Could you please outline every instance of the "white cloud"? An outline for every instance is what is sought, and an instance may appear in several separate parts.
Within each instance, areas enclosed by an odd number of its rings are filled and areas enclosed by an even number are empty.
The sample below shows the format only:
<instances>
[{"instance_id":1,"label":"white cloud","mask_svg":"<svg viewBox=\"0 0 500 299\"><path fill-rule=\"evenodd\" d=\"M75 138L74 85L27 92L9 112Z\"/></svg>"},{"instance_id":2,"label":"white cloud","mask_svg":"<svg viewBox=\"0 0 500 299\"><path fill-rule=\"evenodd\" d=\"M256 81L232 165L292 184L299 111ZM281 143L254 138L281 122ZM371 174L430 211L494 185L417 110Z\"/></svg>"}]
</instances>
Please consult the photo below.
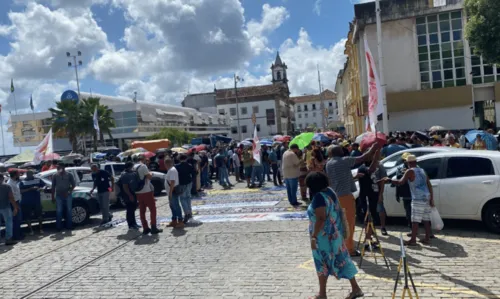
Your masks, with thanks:
<instances>
[{"instance_id":1,"label":"white cloud","mask_svg":"<svg viewBox=\"0 0 500 299\"><path fill-rule=\"evenodd\" d=\"M266 34L271 33L282 25L284 21L289 18L289 14L287 10L283 6L277 7L272 7L268 4L264 4L262 8L263 10L262 14L261 21L251 20L247 23L247 29L250 40L251 46L255 55L259 55L263 51L271 52L271 50L267 47L268 41Z\"/></svg>"},{"instance_id":2,"label":"white cloud","mask_svg":"<svg viewBox=\"0 0 500 299\"><path fill-rule=\"evenodd\" d=\"M319 16L321 13L321 6L322 0L316 0L314 3L313 11Z\"/></svg>"}]
</instances>

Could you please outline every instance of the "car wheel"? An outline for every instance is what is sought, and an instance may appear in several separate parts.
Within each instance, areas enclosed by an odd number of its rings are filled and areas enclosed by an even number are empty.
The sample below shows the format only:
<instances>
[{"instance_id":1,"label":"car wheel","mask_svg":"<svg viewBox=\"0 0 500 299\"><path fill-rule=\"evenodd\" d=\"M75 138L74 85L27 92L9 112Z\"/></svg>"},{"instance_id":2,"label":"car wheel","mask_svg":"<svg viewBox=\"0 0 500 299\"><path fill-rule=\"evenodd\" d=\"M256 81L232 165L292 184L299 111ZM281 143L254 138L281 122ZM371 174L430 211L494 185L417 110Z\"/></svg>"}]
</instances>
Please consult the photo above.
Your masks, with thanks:
<instances>
[{"instance_id":1,"label":"car wheel","mask_svg":"<svg viewBox=\"0 0 500 299\"><path fill-rule=\"evenodd\" d=\"M73 224L77 226L79 225L83 225L89 221L90 215L88 206L82 202L78 201L74 202L73 201L72 212L72 220Z\"/></svg>"},{"instance_id":2,"label":"car wheel","mask_svg":"<svg viewBox=\"0 0 500 299\"><path fill-rule=\"evenodd\" d=\"M500 234L500 204L494 203L496 204L491 204L487 205L483 214L483 222L489 230L495 233Z\"/></svg>"},{"instance_id":3,"label":"car wheel","mask_svg":"<svg viewBox=\"0 0 500 299\"><path fill-rule=\"evenodd\" d=\"M154 195L157 196L161 195L161 193L163 190L161 181L157 180L153 181L152 180L152 184L154 189Z\"/></svg>"}]
</instances>

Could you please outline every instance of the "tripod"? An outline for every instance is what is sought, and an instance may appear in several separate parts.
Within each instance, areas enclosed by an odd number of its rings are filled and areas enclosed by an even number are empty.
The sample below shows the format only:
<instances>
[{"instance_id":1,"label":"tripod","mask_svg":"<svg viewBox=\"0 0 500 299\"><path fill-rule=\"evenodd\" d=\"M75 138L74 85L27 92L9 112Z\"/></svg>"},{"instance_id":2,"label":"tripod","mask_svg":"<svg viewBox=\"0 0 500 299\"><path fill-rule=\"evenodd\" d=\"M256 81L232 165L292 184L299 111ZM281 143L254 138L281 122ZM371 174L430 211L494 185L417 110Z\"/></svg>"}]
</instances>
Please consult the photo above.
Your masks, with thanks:
<instances>
[{"instance_id":1,"label":"tripod","mask_svg":"<svg viewBox=\"0 0 500 299\"><path fill-rule=\"evenodd\" d=\"M367 231L371 231L372 236L373 234L378 245L380 255L383 257L385 264L389 270L391 269L383 250L379 239L373 222L373 218L369 209L367 209L364 222L365 224L361 232L358 244L357 251L363 243L363 247L361 251L361 256L359 266L361 268L363 260L365 253L366 246L367 244L374 258L376 264L377 262L377 256L374 250L374 245L372 240L367 235ZM361 243L363 236L364 234L364 239Z\"/></svg>"},{"instance_id":2,"label":"tripod","mask_svg":"<svg viewBox=\"0 0 500 299\"><path fill-rule=\"evenodd\" d=\"M419 299L418 293L408 266L405 249L403 242L402 233L400 237L401 257L399 262L397 274L395 282L394 290L392 295L392 299L395 299L397 288L398 283L399 283L401 267L404 271L404 280L405 280L403 289L402 298L406 298L406 294L408 293L410 299L413 299L413 294L409 287L408 282L408 278L409 278L412 286L415 297Z\"/></svg>"}]
</instances>

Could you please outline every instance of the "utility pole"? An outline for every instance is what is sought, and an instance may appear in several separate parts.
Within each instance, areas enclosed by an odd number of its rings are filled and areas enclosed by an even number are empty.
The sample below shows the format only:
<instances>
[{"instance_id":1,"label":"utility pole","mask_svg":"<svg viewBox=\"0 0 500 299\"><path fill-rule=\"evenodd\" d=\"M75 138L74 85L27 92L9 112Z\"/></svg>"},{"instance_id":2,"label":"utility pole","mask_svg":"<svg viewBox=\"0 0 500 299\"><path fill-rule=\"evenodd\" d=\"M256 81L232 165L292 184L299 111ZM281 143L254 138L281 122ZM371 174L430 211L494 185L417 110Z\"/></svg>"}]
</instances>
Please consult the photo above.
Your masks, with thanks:
<instances>
[{"instance_id":1,"label":"utility pole","mask_svg":"<svg viewBox=\"0 0 500 299\"><path fill-rule=\"evenodd\" d=\"M324 132L326 130L325 119L325 113L324 111L326 108L324 104L324 101L322 93L321 75L320 74L319 65L317 65L318 79L319 89L320 105L320 109L322 117L322 127Z\"/></svg>"},{"instance_id":2,"label":"utility pole","mask_svg":"<svg viewBox=\"0 0 500 299\"><path fill-rule=\"evenodd\" d=\"M237 124L239 137L239 140L241 143L242 139L241 130L239 112L240 114L239 107L239 101L238 96L237 83L244 80L245 79L241 78L235 74L234 75L234 87L235 91L236 107Z\"/></svg>"},{"instance_id":3,"label":"utility pole","mask_svg":"<svg viewBox=\"0 0 500 299\"><path fill-rule=\"evenodd\" d=\"M68 58L72 58L73 60L73 62L68 62L68 67L74 67L75 71L76 79L77 83L77 87L79 99L80 101L80 91L79 82L78 71L78 67L83 65L82 61L80 60L79 59L77 63L77 57L81 57L82 55L81 51L77 51L77 55L71 55L71 53L70 52L66 52L67 59Z\"/></svg>"},{"instance_id":4,"label":"utility pole","mask_svg":"<svg viewBox=\"0 0 500 299\"><path fill-rule=\"evenodd\" d=\"M381 11L380 6L380 0L376 0L376 18L377 38L378 52L379 60L378 58L379 64L379 75L381 90L383 105L383 133L388 135L389 131L388 124L388 116L386 96L386 88L384 72L383 63L382 39Z\"/></svg>"}]
</instances>

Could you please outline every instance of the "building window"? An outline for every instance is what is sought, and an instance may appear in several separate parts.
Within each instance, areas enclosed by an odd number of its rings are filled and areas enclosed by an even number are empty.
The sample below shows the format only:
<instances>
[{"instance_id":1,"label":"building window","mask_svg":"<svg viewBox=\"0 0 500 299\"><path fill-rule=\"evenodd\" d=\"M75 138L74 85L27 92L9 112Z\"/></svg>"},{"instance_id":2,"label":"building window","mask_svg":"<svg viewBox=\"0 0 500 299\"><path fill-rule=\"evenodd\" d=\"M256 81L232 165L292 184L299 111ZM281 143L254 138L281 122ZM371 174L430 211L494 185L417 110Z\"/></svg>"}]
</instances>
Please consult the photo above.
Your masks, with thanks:
<instances>
[{"instance_id":1,"label":"building window","mask_svg":"<svg viewBox=\"0 0 500 299\"><path fill-rule=\"evenodd\" d=\"M305 103L304 106L304 111L308 111L308 107Z\"/></svg>"},{"instance_id":2,"label":"building window","mask_svg":"<svg viewBox=\"0 0 500 299\"><path fill-rule=\"evenodd\" d=\"M316 110L316 104L312 104L312 109L310 110Z\"/></svg>"},{"instance_id":3,"label":"building window","mask_svg":"<svg viewBox=\"0 0 500 299\"><path fill-rule=\"evenodd\" d=\"M299 112L303 111L302 110L300 105L297 105L297 111Z\"/></svg>"},{"instance_id":4,"label":"building window","mask_svg":"<svg viewBox=\"0 0 500 299\"><path fill-rule=\"evenodd\" d=\"M440 88L466 85L464 48L462 14L460 10L436 15L431 15L424 17L419 17L416 21L418 44L419 63L421 83L421 89Z\"/></svg>"},{"instance_id":5,"label":"building window","mask_svg":"<svg viewBox=\"0 0 500 299\"><path fill-rule=\"evenodd\" d=\"M299 124L299 128L302 129L303 128L303 124Z\"/></svg>"},{"instance_id":6,"label":"building window","mask_svg":"<svg viewBox=\"0 0 500 299\"><path fill-rule=\"evenodd\" d=\"M277 74L277 80L281 80L282 79L281 72L282 71L278 71Z\"/></svg>"},{"instance_id":7,"label":"building window","mask_svg":"<svg viewBox=\"0 0 500 299\"><path fill-rule=\"evenodd\" d=\"M304 116L304 118L308 118L308 113L305 113Z\"/></svg>"},{"instance_id":8,"label":"building window","mask_svg":"<svg viewBox=\"0 0 500 299\"><path fill-rule=\"evenodd\" d=\"M243 133L247 133L247 127L248 126L244 125L242 126L241 127L241 132Z\"/></svg>"},{"instance_id":9,"label":"building window","mask_svg":"<svg viewBox=\"0 0 500 299\"><path fill-rule=\"evenodd\" d=\"M313 112L312 115L314 117L316 117L316 112Z\"/></svg>"},{"instance_id":10,"label":"building window","mask_svg":"<svg viewBox=\"0 0 500 299\"><path fill-rule=\"evenodd\" d=\"M268 126L275 125L275 110L273 109L266 109L266 116L267 124Z\"/></svg>"},{"instance_id":11,"label":"building window","mask_svg":"<svg viewBox=\"0 0 500 299\"><path fill-rule=\"evenodd\" d=\"M223 109L219 109L219 114L221 115L225 115L225 110Z\"/></svg>"},{"instance_id":12,"label":"building window","mask_svg":"<svg viewBox=\"0 0 500 299\"><path fill-rule=\"evenodd\" d=\"M302 118L302 114L299 113L298 116L298 118Z\"/></svg>"},{"instance_id":13,"label":"building window","mask_svg":"<svg viewBox=\"0 0 500 299\"><path fill-rule=\"evenodd\" d=\"M500 81L500 65L492 65L488 64L483 60L482 56L471 55L471 64L472 68L473 84L491 83L496 81ZM471 53L473 53L473 49L471 49Z\"/></svg>"},{"instance_id":14,"label":"building window","mask_svg":"<svg viewBox=\"0 0 500 299\"><path fill-rule=\"evenodd\" d=\"M331 102L329 102L329 107L332 107L333 105L333 103Z\"/></svg>"},{"instance_id":15,"label":"building window","mask_svg":"<svg viewBox=\"0 0 500 299\"><path fill-rule=\"evenodd\" d=\"M231 133L233 134L237 134L238 132L238 128L236 127L231 127Z\"/></svg>"},{"instance_id":16,"label":"building window","mask_svg":"<svg viewBox=\"0 0 500 299\"><path fill-rule=\"evenodd\" d=\"M259 112L259 107L258 106L254 106L252 107L253 113L258 114Z\"/></svg>"},{"instance_id":17,"label":"building window","mask_svg":"<svg viewBox=\"0 0 500 299\"><path fill-rule=\"evenodd\" d=\"M258 132L260 132L260 124L256 124L257 133Z\"/></svg>"},{"instance_id":18,"label":"building window","mask_svg":"<svg viewBox=\"0 0 500 299\"><path fill-rule=\"evenodd\" d=\"M241 109L241 113L242 115L246 115L247 113L247 107L242 107Z\"/></svg>"},{"instance_id":19,"label":"building window","mask_svg":"<svg viewBox=\"0 0 500 299\"><path fill-rule=\"evenodd\" d=\"M230 114L231 116L235 116L236 114L236 108L230 108Z\"/></svg>"}]
</instances>

